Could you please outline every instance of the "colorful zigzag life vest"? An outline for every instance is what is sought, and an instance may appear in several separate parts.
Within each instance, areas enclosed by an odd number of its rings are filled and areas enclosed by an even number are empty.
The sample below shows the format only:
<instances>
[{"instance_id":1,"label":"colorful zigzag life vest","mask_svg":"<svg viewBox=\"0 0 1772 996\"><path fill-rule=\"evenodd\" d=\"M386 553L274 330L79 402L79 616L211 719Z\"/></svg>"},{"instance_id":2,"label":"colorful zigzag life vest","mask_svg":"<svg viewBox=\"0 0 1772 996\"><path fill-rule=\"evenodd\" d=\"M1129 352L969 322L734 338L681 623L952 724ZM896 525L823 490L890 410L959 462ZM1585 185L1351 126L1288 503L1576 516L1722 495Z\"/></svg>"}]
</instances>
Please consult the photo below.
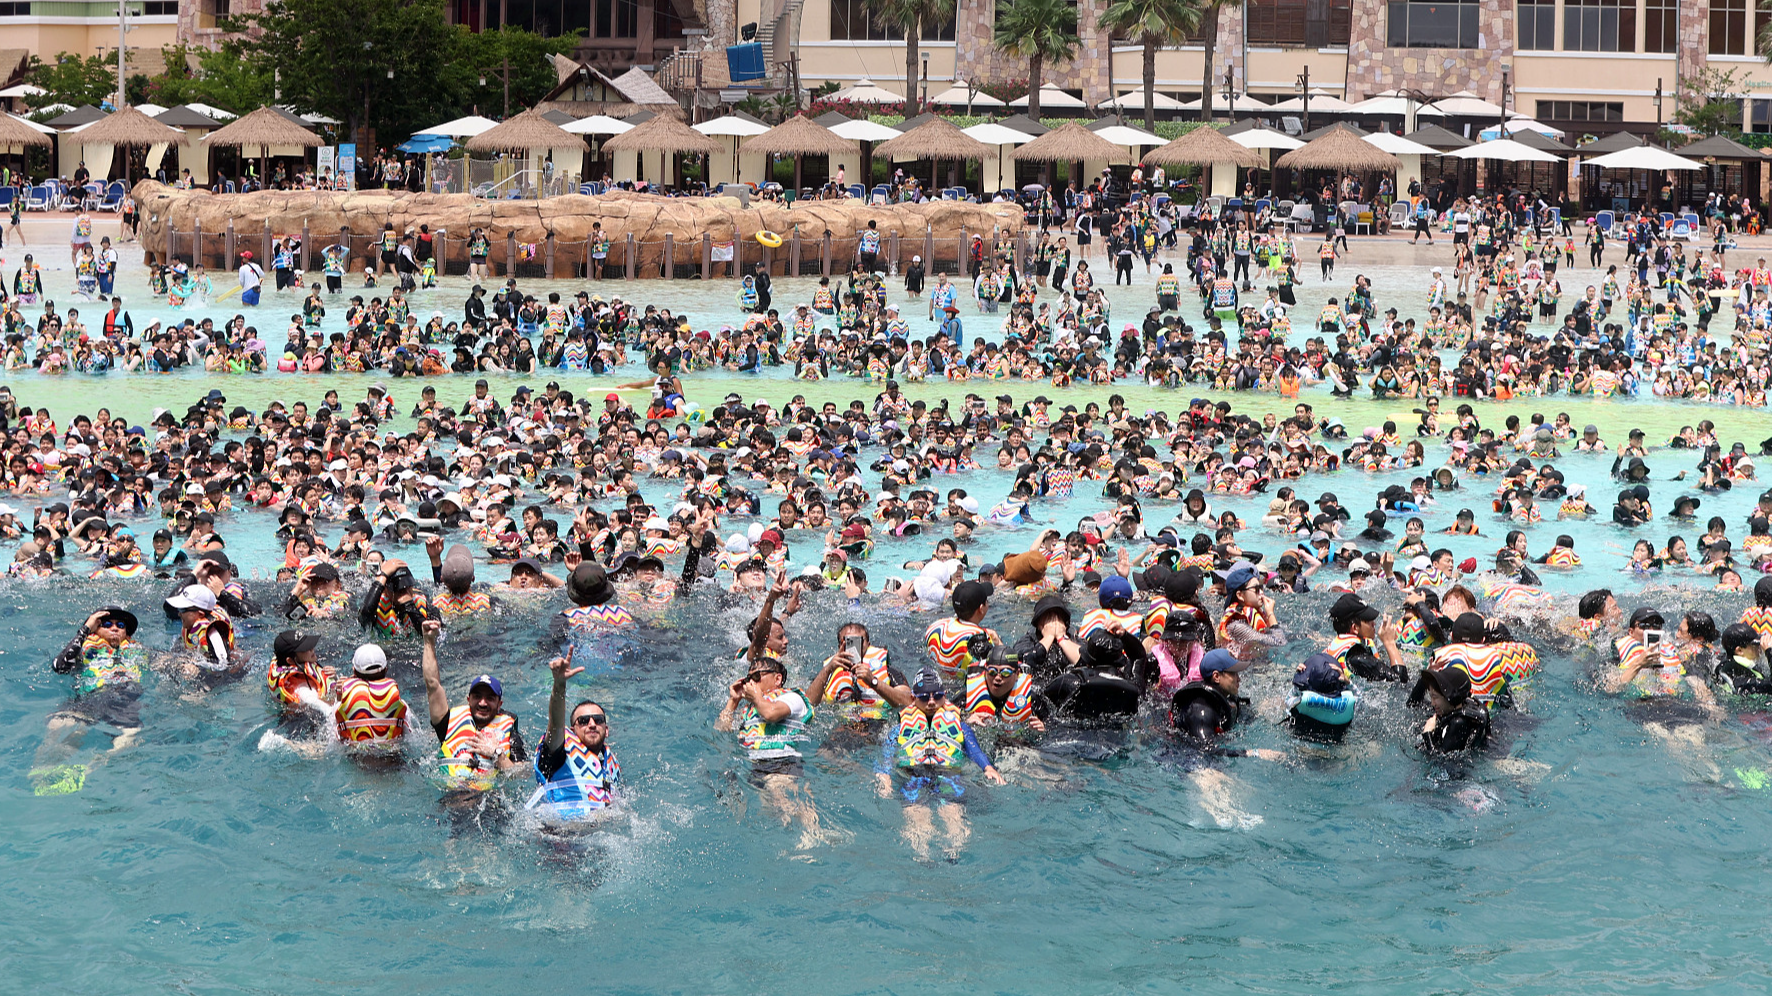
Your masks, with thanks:
<instances>
[{"instance_id":1,"label":"colorful zigzag life vest","mask_svg":"<svg viewBox=\"0 0 1772 996\"><path fill-rule=\"evenodd\" d=\"M963 668L974 662L968 647L968 639L979 634L987 634L993 644L999 642L995 633L978 625L950 617L933 623L926 632L926 641L930 657L945 677L953 677L959 674Z\"/></svg>"},{"instance_id":2,"label":"colorful zigzag life vest","mask_svg":"<svg viewBox=\"0 0 1772 996\"><path fill-rule=\"evenodd\" d=\"M926 715L918 708L905 709L902 713L896 739L897 746L895 765L901 768L928 765L952 769L961 767L964 756L964 734L960 710L948 702L932 715Z\"/></svg>"},{"instance_id":3,"label":"colorful zigzag life vest","mask_svg":"<svg viewBox=\"0 0 1772 996\"><path fill-rule=\"evenodd\" d=\"M283 706L296 706L304 704L297 693L301 687L310 687L322 701L332 699L333 686L330 676L316 665L305 665L293 662L274 662L267 668L267 685Z\"/></svg>"},{"instance_id":4,"label":"colorful zigzag life vest","mask_svg":"<svg viewBox=\"0 0 1772 996\"><path fill-rule=\"evenodd\" d=\"M561 615L567 618L571 631L586 632L602 627L628 626L634 624L634 619L630 611L625 607L615 603L593 606L576 606L562 611Z\"/></svg>"},{"instance_id":5,"label":"colorful zigzag life vest","mask_svg":"<svg viewBox=\"0 0 1772 996\"><path fill-rule=\"evenodd\" d=\"M440 772L450 788L488 789L494 782L499 771L495 763L476 754L471 746L474 739L483 732L491 732L498 739L500 755L509 755L512 734L516 725L515 717L501 711L483 728L475 726L469 708L464 705L451 708L447 717L445 732L439 746Z\"/></svg>"},{"instance_id":6,"label":"colorful zigzag life vest","mask_svg":"<svg viewBox=\"0 0 1772 996\"><path fill-rule=\"evenodd\" d=\"M984 675L969 672L966 679L965 710L966 717L973 722L993 719L1006 724L1024 723L1034 715L1031 703L1033 684L1032 676L1025 673L1018 674L1008 696L1000 706L989 694Z\"/></svg>"},{"instance_id":7,"label":"colorful zigzag life vest","mask_svg":"<svg viewBox=\"0 0 1772 996\"><path fill-rule=\"evenodd\" d=\"M438 593L433 600L433 604L446 619L481 613L491 610L491 597L485 592L470 591L461 595L456 595L446 590Z\"/></svg>"},{"instance_id":8,"label":"colorful zigzag life vest","mask_svg":"<svg viewBox=\"0 0 1772 996\"><path fill-rule=\"evenodd\" d=\"M613 791L620 782L620 766L613 752L606 748L599 753L592 752L574 737L566 737L563 742L566 760L551 776L544 776L540 767L541 753L537 753L535 771L538 787L527 803L527 808L539 810L556 819L569 820L587 819L613 802Z\"/></svg>"},{"instance_id":9,"label":"colorful zigzag life vest","mask_svg":"<svg viewBox=\"0 0 1772 996\"><path fill-rule=\"evenodd\" d=\"M1441 648L1434 653L1431 666L1435 671L1457 666L1470 676L1473 695L1485 702L1492 700L1505 686L1510 686L1536 673L1541 665L1536 650L1529 644L1514 641L1496 644L1453 644Z\"/></svg>"},{"instance_id":10,"label":"colorful zigzag life vest","mask_svg":"<svg viewBox=\"0 0 1772 996\"><path fill-rule=\"evenodd\" d=\"M1772 632L1772 607L1764 607L1756 605L1745 610L1738 622L1751 626L1759 634L1763 636Z\"/></svg>"},{"instance_id":11,"label":"colorful zigzag life vest","mask_svg":"<svg viewBox=\"0 0 1772 996\"><path fill-rule=\"evenodd\" d=\"M395 741L406 734L408 710L395 680L391 678L373 680L352 676L341 681L338 686L338 702L336 716L337 731L341 740L358 743Z\"/></svg>"}]
</instances>

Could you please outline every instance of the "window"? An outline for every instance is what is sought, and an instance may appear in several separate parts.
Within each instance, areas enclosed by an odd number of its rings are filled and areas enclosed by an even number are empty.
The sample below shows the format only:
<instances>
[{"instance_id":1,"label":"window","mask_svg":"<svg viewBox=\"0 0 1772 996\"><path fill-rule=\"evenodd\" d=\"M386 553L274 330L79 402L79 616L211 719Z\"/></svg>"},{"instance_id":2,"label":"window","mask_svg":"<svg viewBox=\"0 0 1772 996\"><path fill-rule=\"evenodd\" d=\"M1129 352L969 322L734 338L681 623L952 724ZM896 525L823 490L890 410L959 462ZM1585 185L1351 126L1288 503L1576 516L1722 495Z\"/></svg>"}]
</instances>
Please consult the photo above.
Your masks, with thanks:
<instances>
[{"instance_id":1,"label":"window","mask_svg":"<svg viewBox=\"0 0 1772 996\"><path fill-rule=\"evenodd\" d=\"M1678 37L1678 0L1645 0L1645 25L1643 51L1651 53L1673 53L1677 51Z\"/></svg>"},{"instance_id":2,"label":"window","mask_svg":"<svg viewBox=\"0 0 1772 996\"><path fill-rule=\"evenodd\" d=\"M1518 0L1516 25L1519 50L1555 50L1555 0Z\"/></svg>"},{"instance_id":3,"label":"window","mask_svg":"<svg viewBox=\"0 0 1772 996\"><path fill-rule=\"evenodd\" d=\"M29 16L31 12L31 3L26 0L0 0L0 16Z\"/></svg>"},{"instance_id":4,"label":"window","mask_svg":"<svg viewBox=\"0 0 1772 996\"><path fill-rule=\"evenodd\" d=\"M1474 49L1479 46L1479 4L1473 0L1441 0L1434 2L1419 0L1393 0L1389 5L1388 42L1389 47Z\"/></svg>"},{"instance_id":5,"label":"window","mask_svg":"<svg viewBox=\"0 0 1772 996\"><path fill-rule=\"evenodd\" d=\"M144 16L177 16L179 4L178 0L144 0L140 13Z\"/></svg>"},{"instance_id":6,"label":"window","mask_svg":"<svg viewBox=\"0 0 1772 996\"><path fill-rule=\"evenodd\" d=\"M1635 50L1635 0L1564 0L1565 19L1563 47L1565 51L1596 51L1611 52Z\"/></svg>"},{"instance_id":7,"label":"window","mask_svg":"<svg viewBox=\"0 0 1772 996\"><path fill-rule=\"evenodd\" d=\"M1310 47L1346 47L1350 40L1352 0L1308 0L1306 8L1305 29L1305 44Z\"/></svg>"},{"instance_id":8,"label":"window","mask_svg":"<svg viewBox=\"0 0 1772 996\"><path fill-rule=\"evenodd\" d=\"M831 0L830 11L831 27L830 38L834 40L901 40L903 36L901 29L874 20L870 13L870 5L862 0ZM943 24L925 24L921 33L922 40L953 41L957 16Z\"/></svg>"},{"instance_id":9,"label":"window","mask_svg":"<svg viewBox=\"0 0 1772 996\"><path fill-rule=\"evenodd\" d=\"M1305 28L1306 0L1247 0L1245 7L1248 23L1248 42L1253 45L1288 45L1301 46L1305 44Z\"/></svg>"},{"instance_id":10,"label":"window","mask_svg":"<svg viewBox=\"0 0 1772 996\"><path fill-rule=\"evenodd\" d=\"M1624 121L1623 102L1545 101L1536 101L1536 118L1541 121L1555 120L1569 122L1620 122Z\"/></svg>"},{"instance_id":11,"label":"window","mask_svg":"<svg viewBox=\"0 0 1772 996\"><path fill-rule=\"evenodd\" d=\"M1772 100L1766 99L1754 99L1749 102L1750 115L1748 121L1746 131L1763 134L1772 133Z\"/></svg>"},{"instance_id":12,"label":"window","mask_svg":"<svg viewBox=\"0 0 1772 996\"><path fill-rule=\"evenodd\" d=\"M1723 55L1752 55L1756 49L1753 38L1749 34L1749 10L1755 6L1754 0L1712 0L1710 11L1709 53Z\"/></svg>"}]
</instances>

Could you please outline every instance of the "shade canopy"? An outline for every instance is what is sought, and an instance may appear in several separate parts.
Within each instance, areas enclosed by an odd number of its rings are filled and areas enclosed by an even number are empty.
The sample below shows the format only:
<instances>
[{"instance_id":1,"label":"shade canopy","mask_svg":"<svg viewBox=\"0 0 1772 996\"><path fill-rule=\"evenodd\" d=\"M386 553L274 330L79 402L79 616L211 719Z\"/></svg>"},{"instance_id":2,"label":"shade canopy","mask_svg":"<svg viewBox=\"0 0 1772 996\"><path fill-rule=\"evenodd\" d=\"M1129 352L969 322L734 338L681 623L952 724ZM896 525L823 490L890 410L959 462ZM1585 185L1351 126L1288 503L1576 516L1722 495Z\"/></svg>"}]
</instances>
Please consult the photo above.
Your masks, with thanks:
<instances>
[{"instance_id":1,"label":"shade canopy","mask_svg":"<svg viewBox=\"0 0 1772 996\"><path fill-rule=\"evenodd\" d=\"M292 122L274 108L262 107L206 135L200 141L207 147L248 147L293 146L306 148L317 147L325 143L312 132Z\"/></svg>"},{"instance_id":2,"label":"shade canopy","mask_svg":"<svg viewBox=\"0 0 1772 996\"><path fill-rule=\"evenodd\" d=\"M620 151L712 154L722 151L722 145L713 138L700 133L671 115L655 115L626 132L616 135L602 144L603 151L616 152Z\"/></svg>"},{"instance_id":3,"label":"shade canopy","mask_svg":"<svg viewBox=\"0 0 1772 996\"><path fill-rule=\"evenodd\" d=\"M1309 109L1313 112L1342 113L1351 111L1354 105L1327 91L1313 89L1310 93ZM1269 108L1275 111L1298 112L1305 110L1305 102L1303 96L1295 96L1286 100L1275 103Z\"/></svg>"},{"instance_id":4,"label":"shade canopy","mask_svg":"<svg viewBox=\"0 0 1772 996\"><path fill-rule=\"evenodd\" d=\"M1406 116L1412 103L1417 117L1427 117L1444 118L1446 114L1432 105L1416 101L1411 101L1408 97L1393 95L1381 95L1357 102L1350 106L1350 112L1364 116Z\"/></svg>"},{"instance_id":5,"label":"shade canopy","mask_svg":"<svg viewBox=\"0 0 1772 996\"><path fill-rule=\"evenodd\" d=\"M1343 122L1332 123L1311 131L1307 132L1300 136L1304 142L1308 143L1324 136L1334 131L1342 131L1347 132L1357 137L1365 137L1370 133L1350 122Z\"/></svg>"},{"instance_id":6,"label":"shade canopy","mask_svg":"<svg viewBox=\"0 0 1772 996\"><path fill-rule=\"evenodd\" d=\"M233 112L210 105L194 102L183 105L212 119L219 121L230 120L238 116Z\"/></svg>"},{"instance_id":7,"label":"shade canopy","mask_svg":"<svg viewBox=\"0 0 1772 996\"><path fill-rule=\"evenodd\" d=\"M216 129L222 127L222 122L202 113L188 104L173 107L153 116L157 121L170 127L185 129Z\"/></svg>"},{"instance_id":8,"label":"shade canopy","mask_svg":"<svg viewBox=\"0 0 1772 996\"><path fill-rule=\"evenodd\" d=\"M160 123L133 107L126 107L82 129L79 133L79 141L83 144L102 144L116 146L145 147L162 143L185 144L188 138L184 132ZM216 132L207 137L212 138L221 132Z\"/></svg>"},{"instance_id":9,"label":"shade canopy","mask_svg":"<svg viewBox=\"0 0 1772 996\"><path fill-rule=\"evenodd\" d=\"M1562 138L1566 133L1561 130L1531 118L1521 116L1509 118L1505 126L1505 130L1510 137L1524 131L1530 131L1556 138ZM1482 134L1487 135L1492 132L1500 132L1503 126L1495 125L1484 129Z\"/></svg>"},{"instance_id":10,"label":"shade canopy","mask_svg":"<svg viewBox=\"0 0 1772 996\"><path fill-rule=\"evenodd\" d=\"M832 133L840 137L854 141L883 142L899 137L903 132L885 125L863 119L854 119L827 126Z\"/></svg>"},{"instance_id":11,"label":"shade canopy","mask_svg":"<svg viewBox=\"0 0 1772 996\"><path fill-rule=\"evenodd\" d=\"M1143 110L1145 106L1145 91L1142 88L1125 92L1099 105L1103 108ZM1152 110L1179 110L1183 108L1183 102L1153 90L1151 104ZM1041 99L1044 107L1044 98Z\"/></svg>"},{"instance_id":12,"label":"shade canopy","mask_svg":"<svg viewBox=\"0 0 1772 996\"><path fill-rule=\"evenodd\" d=\"M1241 167L1261 167L1266 165L1265 158L1259 153L1221 134L1218 129L1210 127L1198 127L1143 156L1145 162L1164 165L1187 165L1206 166L1223 164Z\"/></svg>"},{"instance_id":13,"label":"shade canopy","mask_svg":"<svg viewBox=\"0 0 1772 996\"><path fill-rule=\"evenodd\" d=\"M797 114L788 120L749 140L745 145L745 152L752 154L781 155L851 155L860 153L856 143L836 135L829 129L817 124L802 114Z\"/></svg>"},{"instance_id":14,"label":"shade canopy","mask_svg":"<svg viewBox=\"0 0 1772 996\"><path fill-rule=\"evenodd\" d=\"M988 146L1019 145L1032 141L1035 136L997 123L985 123L963 129L961 133Z\"/></svg>"},{"instance_id":15,"label":"shade canopy","mask_svg":"<svg viewBox=\"0 0 1772 996\"><path fill-rule=\"evenodd\" d=\"M95 123L105 117L105 112L89 103L68 111L45 122L50 127L58 130L65 130Z\"/></svg>"},{"instance_id":16,"label":"shade canopy","mask_svg":"<svg viewBox=\"0 0 1772 996\"><path fill-rule=\"evenodd\" d=\"M1159 136L1136 127L1118 123L1098 124L1089 126L1089 130L1101 137L1115 144L1131 147L1158 146L1164 144L1164 140Z\"/></svg>"},{"instance_id":17,"label":"shade canopy","mask_svg":"<svg viewBox=\"0 0 1772 996\"><path fill-rule=\"evenodd\" d=\"M1512 132L1510 120L1510 129L1506 137L1539 151L1555 153L1574 153L1573 148L1547 135L1527 129ZM1486 138L1504 137L1499 134L1499 129L1488 129L1481 134Z\"/></svg>"},{"instance_id":18,"label":"shade canopy","mask_svg":"<svg viewBox=\"0 0 1772 996\"><path fill-rule=\"evenodd\" d=\"M900 159L959 160L982 160L995 154L995 145L983 142L967 134L947 120L936 117L877 147L875 152L883 157Z\"/></svg>"},{"instance_id":19,"label":"shade canopy","mask_svg":"<svg viewBox=\"0 0 1772 996\"><path fill-rule=\"evenodd\" d=\"M17 146L49 146L53 141L42 131L28 123L9 114L0 114L0 147Z\"/></svg>"},{"instance_id":20,"label":"shade canopy","mask_svg":"<svg viewBox=\"0 0 1772 996\"><path fill-rule=\"evenodd\" d=\"M1578 146L1578 151L1586 155L1595 156L1642 146L1647 144L1647 140L1641 136L1631 133L1621 131Z\"/></svg>"},{"instance_id":21,"label":"shade canopy","mask_svg":"<svg viewBox=\"0 0 1772 996\"><path fill-rule=\"evenodd\" d=\"M1449 158L1511 162L1559 162L1560 158L1550 153L1538 150L1511 139L1496 139L1446 153Z\"/></svg>"},{"instance_id":22,"label":"shade canopy","mask_svg":"<svg viewBox=\"0 0 1772 996\"><path fill-rule=\"evenodd\" d=\"M1464 92L1458 95L1435 102L1433 106L1438 110L1449 116L1498 118L1505 113L1502 107L1468 92Z\"/></svg>"},{"instance_id":23,"label":"shade canopy","mask_svg":"<svg viewBox=\"0 0 1772 996\"><path fill-rule=\"evenodd\" d=\"M1583 162L1584 166L1613 169L1676 170L1696 170L1705 168L1703 164L1680 156L1654 145L1645 145L1587 159Z\"/></svg>"},{"instance_id":24,"label":"shade canopy","mask_svg":"<svg viewBox=\"0 0 1772 996\"><path fill-rule=\"evenodd\" d=\"M709 136L753 137L765 134L771 127L747 116L728 115L691 126L696 131Z\"/></svg>"},{"instance_id":25,"label":"shade canopy","mask_svg":"<svg viewBox=\"0 0 1772 996\"><path fill-rule=\"evenodd\" d=\"M544 111L539 111L540 116L546 120L562 127L573 122L576 118L567 112L556 109L549 109Z\"/></svg>"},{"instance_id":26,"label":"shade canopy","mask_svg":"<svg viewBox=\"0 0 1772 996\"><path fill-rule=\"evenodd\" d=\"M1375 147L1351 131L1338 128L1280 157L1275 164L1277 168L1390 171L1401 165L1395 156Z\"/></svg>"},{"instance_id":27,"label":"shade canopy","mask_svg":"<svg viewBox=\"0 0 1772 996\"><path fill-rule=\"evenodd\" d=\"M995 123L1035 137L1043 136L1049 132L1051 128L1023 114L1014 114Z\"/></svg>"},{"instance_id":28,"label":"shade canopy","mask_svg":"<svg viewBox=\"0 0 1772 996\"><path fill-rule=\"evenodd\" d=\"M0 98L18 98L45 95L50 91L29 83L19 83L0 90Z\"/></svg>"},{"instance_id":29,"label":"shade canopy","mask_svg":"<svg viewBox=\"0 0 1772 996\"><path fill-rule=\"evenodd\" d=\"M478 115L469 115L414 133L420 135L437 135L455 138L467 138L479 135L497 126L497 122Z\"/></svg>"},{"instance_id":30,"label":"shade canopy","mask_svg":"<svg viewBox=\"0 0 1772 996\"><path fill-rule=\"evenodd\" d=\"M1362 140L1386 152L1396 155L1438 155L1437 150L1395 134L1380 131L1363 136Z\"/></svg>"},{"instance_id":31,"label":"shade canopy","mask_svg":"<svg viewBox=\"0 0 1772 996\"><path fill-rule=\"evenodd\" d=\"M455 140L446 135L423 133L412 135L407 141L396 146L396 150L412 154L430 154L446 152L453 147Z\"/></svg>"},{"instance_id":32,"label":"shade canopy","mask_svg":"<svg viewBox=\"0 0 1772 996\"><path fill-rule=\"evenodd\" d=\"M1061 126L1016 149L1011 155L1016 161L1071 162L1088 160L1127 161L1130 157L1126 148L1117 145L1089 130L1076 121L1067 121Z\"/></svg>"},{"instance_id":33,"label":"shade canopy","mask_svg":"<svg viewBox=\"0 0 1772 996\"><path fill-rule=\"evenodd\" d=\"M468 139L464 144L470 152L538 152L559 149L586 149L585 141L579 136L568 132L542 114L532 109L521 112L488 130Z\"/></svg>"},{"instance_id":34,"label":"shade canopy","mask_svg":"<svg viewBox=\"0 0 1772 996\"><path fill-rule=\"evenodd\" d=\"M1306 143L1282 132L1263 127L1255 127L1232 132L1226 131L1225 135L1230 141L1249 149L1270 149L1293 150L1302 148Z\"/></svg>"},{"instance_id":35,"label":"shade canopy","mask_svg":"<svg viewBox=\"0 0 1772 996\"><path fill-rule=\"evenodd\" d=\"M568 133L580 135L619 135L636 128L635 124L605 115L591 115L561 127Z\"/></svg>"},{"instance_id":36,"label":"shade canopy","mask_svg":"<svg viewBox=\"0 0 1772 996\"><path fill-rule=\"evenodd\" d=\"M1474 142L1437 124L1429 124L1405 135L1407 139L1440 151L1446 151L1468 147Z\"/></svg>"},{"instance_id":37,"label":"shade canopy","mask_svg":"<svg viewBox=\"0 0 1772 996\"><path fill-rule=\"evenodd\" d=\"M1005 106L1004 102L980 90L968 88L966 81L956 79L950 88L929 98L928 103L946 106L997 107Z\"/></svg>"},{"instance_id":38,"label":"shade canopy","mask_svg":"<svg viewBox=\"0 0 1772 996\"><path fill-rule=\"evenodd\" d=\"M827 99L837 101L846 101L862 103L897 103L906 99L901 95L878 86L870 79L864 77L855 84L832 93Z\"/></svg>"},{"instance_id":39,"label":"shade canopy","mask_svg":"<svg viewBox=\"0 0 1772 996\"><path fill-rule=\"evenodd\" d=\"M1709 158L1738 161L1758 161L1766 157L1761 151L1720 135L1710 137L1679 148L1679 155L1695 160Z\"/></svg>"},{"instance_id":40,"label":"shade canopy","mask_svg":"<svg viewBox=\"0 0 1772 996\"><path fill-rule=\"evenodd\" d=\"M1039 92L1040 106L1042 110L1054 108L1065 108L1080 109L1088 107L1086 102L1051 83L1041 85ZM1026 94L1009 102L1009 106L1023 108L1029 107L1029 99Z\"/></svg>"}]
</instances>

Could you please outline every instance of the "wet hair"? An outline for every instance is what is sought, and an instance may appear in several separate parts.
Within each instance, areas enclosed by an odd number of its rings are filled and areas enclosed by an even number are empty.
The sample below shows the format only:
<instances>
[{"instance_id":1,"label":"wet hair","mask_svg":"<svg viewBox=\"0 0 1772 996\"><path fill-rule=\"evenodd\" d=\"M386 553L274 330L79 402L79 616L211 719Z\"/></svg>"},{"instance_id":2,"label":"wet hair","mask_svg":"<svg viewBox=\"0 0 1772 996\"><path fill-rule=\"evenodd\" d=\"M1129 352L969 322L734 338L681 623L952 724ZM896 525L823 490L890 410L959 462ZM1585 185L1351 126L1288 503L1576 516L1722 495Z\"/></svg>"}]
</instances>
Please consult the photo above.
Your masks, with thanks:
<instances>
[{"instance_id":1,"label":"wet hair","mask_svg":"<svg viewBox=\"0 0 1772 996\"><path fill-rule=\"evenodd\" d=\"M1719 635L1717 626L1712 616L1708 613L1701 610L1693 610L1686 613L1684 618L1687 630L1692 638L1706 644L1715 642Z\"/></svg>"}]
</instances>

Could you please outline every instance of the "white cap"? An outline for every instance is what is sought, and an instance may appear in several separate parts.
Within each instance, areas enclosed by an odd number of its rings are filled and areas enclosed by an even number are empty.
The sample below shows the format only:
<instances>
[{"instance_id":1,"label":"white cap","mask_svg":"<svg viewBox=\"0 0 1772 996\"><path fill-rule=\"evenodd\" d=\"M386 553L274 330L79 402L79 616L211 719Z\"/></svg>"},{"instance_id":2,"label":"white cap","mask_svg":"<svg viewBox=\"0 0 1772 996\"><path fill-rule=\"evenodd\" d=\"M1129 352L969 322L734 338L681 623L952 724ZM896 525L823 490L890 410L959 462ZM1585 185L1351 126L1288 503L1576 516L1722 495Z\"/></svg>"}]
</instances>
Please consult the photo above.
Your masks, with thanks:
<instances>
[{"instance_id":1,"label":"white cap","mask_svg":"<svg viewBox=\"0 0 1772 996\"><path fill-rule=\"evenodd\" d=\"M217 606L216 595L206 585L194 584L185 588L182 592L167 599L167 604L181 610L194 608L206 611L214 611Z\"/></svg>"},{"instance_id":2,"label":"white cap","mask_svg":"<svg viewBox=\"0 0 1772 996\"><path fill-rule=\"evenodd\" d=\"M372 643L359 646L354 652L352 662L353 670L356 674L366 677L380 677L386 675L388 668L388 660L382 648Z\"/></svg>"},{"instance_id":3,"label":"white cap","mask_svg":"<svg viewBox=\"0 0 1772 996\"><path fill-rule=\"evenodd\" d=\"M970 513L977 513L979 509L979 503L977 499L971 496L965 496L958 499L956 504L964 510Z\"/></svg>"},{"instance_id":4,"label":"white cap","mask_svg":"<svg viewBox=\"0 0 1772 996\"><path fill-rule=\"evenodd\" d=\"M660 517L655 516L646 520L642 528L647 531L668 531L670 527L668 521Z\"/></svg>"},{"instance_id":5,"label":"white cap","mask_svg":"<svg viewBox=\"0 0 1772 996\"><path fill-rule=\"evenodd\" d=\"M1412 559L1410 566L1412 570L1428 570L1431 566L1431 561L1427 555L1419 555Z\"/></svg>"},{"instance_id":6,"label":"white cap","mask_svg":"<svg viewBox=\"0 0 1772 996\"><path fill-rule=\"evenodd\" d=\"M725 547L726 551L735 554L748 552L751 547L750 539L742 534L735 534L727 540Z\"/></svg>"},{"instance_id":7,"label":"white cap","mask_svg":"<svg viewBox=\"0 0 1772 996\"><path fill-rule=\"evenodd\" d=\"M349 466L347 460L342 459L336 459L329 464L328 468L332 470L347 470Z\"/></svg>"},{"instance_id":8,"label":"white cap","mask_svg":"<svg viewBox=\"0 0 1772 996\"><path fill-rule=\"evenodd\" d=\"M1357 558L1349 563L1348 570L1350 574L1359 572L1363 572L1368 574L1372 573L1372 568L1365 559Z\"/></svg>"}]
</instances>

